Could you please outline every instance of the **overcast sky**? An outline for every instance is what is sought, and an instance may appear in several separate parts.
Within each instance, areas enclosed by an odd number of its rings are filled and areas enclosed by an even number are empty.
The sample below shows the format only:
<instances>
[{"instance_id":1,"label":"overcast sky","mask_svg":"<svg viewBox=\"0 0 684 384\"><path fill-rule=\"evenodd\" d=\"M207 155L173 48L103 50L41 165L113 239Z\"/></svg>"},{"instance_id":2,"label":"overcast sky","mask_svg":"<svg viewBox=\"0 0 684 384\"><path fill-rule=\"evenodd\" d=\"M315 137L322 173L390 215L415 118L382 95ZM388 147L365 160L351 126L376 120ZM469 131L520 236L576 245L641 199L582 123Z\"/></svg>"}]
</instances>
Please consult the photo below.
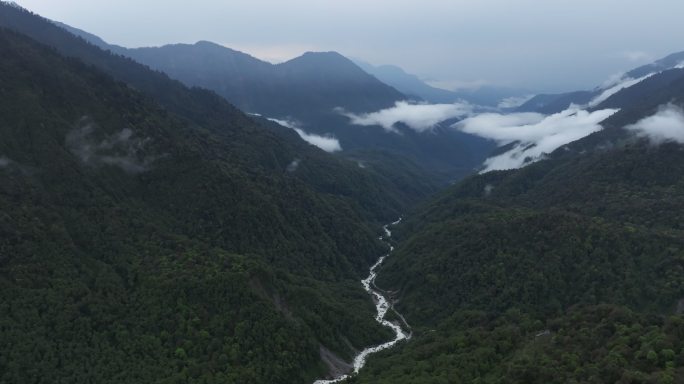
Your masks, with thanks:
<instances>
[{"instance_id":1,"label":"overcast sky","mask_svg":"<svg viewBox=\"0 0 684 384\"><path fill-rule=\"evenodd\" d=\"M684 30L681 19L684 14L684 1L674 0L353 0L197 0L190 1L134 0L103 1L82 0L17 0L19 4L37 13L98 35L109 42L129 47L162 45L168 43L210 40L271 61L283 61L309 50L322 51L335 50L347 56L364 60L374 64L395 64L410 72L450 88L481 84L524 87L534 91L558 91L591 88L617 73L677 51L684 51Z\"/></svg>"}]
</instances>

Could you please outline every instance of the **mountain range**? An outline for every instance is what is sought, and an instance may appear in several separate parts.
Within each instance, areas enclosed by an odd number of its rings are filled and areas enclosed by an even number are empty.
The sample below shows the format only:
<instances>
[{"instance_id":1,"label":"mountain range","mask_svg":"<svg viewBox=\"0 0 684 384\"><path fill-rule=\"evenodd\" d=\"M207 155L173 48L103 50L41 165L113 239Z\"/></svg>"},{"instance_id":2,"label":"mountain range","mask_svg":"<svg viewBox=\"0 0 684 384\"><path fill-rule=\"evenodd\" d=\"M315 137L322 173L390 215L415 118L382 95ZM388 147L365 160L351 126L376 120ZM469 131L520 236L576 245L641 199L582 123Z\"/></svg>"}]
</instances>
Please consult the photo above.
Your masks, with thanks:
<instances>
[{"instance_id":1,"label":"mountain range","mask_svg":"<svg viewBox=\"0 0 684 384\"><path fill-rule=\"evenodd\" d=\"M415 75L405 72L402 68L392 65L385 65L375 66L357 59L355 63L368 73L371 74L383 82L392 86L406 95L421 100L432 103L443 103L466 102L471 104L489 107L498 107L505 99L517 97L523 97L531 92L524 90L511 88L490 86L484 85L468 89L453 91L443 89L432 86Z\"/></svg>"},{"instance_id":2,"label":"mountain range","mask_svg":"<svg viewBox=\"0 0 684 384\"><path fill-rule=\"evenodd\" d=\"M368 357L367 365L346 383L676 383L684 381L684 72L678 53L631 71L619 80L590 91L537 96L509 115L493 108L482 115L496 128L497 119L517 119L504 129L543 128L548 115L569 118L610 109L596 129L514 169L472 172L496 145L492 140L459 131L456 117L422 132L402 122L391 127L354 125L338 109L360 116L400 105L407 100L459 102L395 67L362 68L335 52L309 53L277 66L210 42L137 49L109 45L94 35L46 19L4 1L0 5L0 331L0 383L94 382L101 383L302 383L349 373L358 350L390 340L392 333L376 321L376 309L360 283L381 255L388 255L371 284L391 303L387 318L410 329L411 339ZM304 140L302 132L340 140L343 150L331 154ZM380 239L387 222L395 222L390 248ZM585 107L562 115L574 103ZM495 155L522 144L511 142ZM553 140L567 132L550 130Z\"/></svg>"},{"instance_id":3,"label":"mountain range","mask_svg":"<svg viewBox=\"0 0 684 384\"><path fill-rule=\"evenodd\" d=\"M547 114L559 113L572 105L587 106L597 109L619 106L630 106L639 102L637 98L643 91L630 92L631 88L644 84L648 87L657 88L669 83L676 74L669 71L680 68L684 62L684 52L679 52L667 56L654 62L629 71L607 84L601 85L590 91L576 91L558 94L542 94L536 95L517 108L518 112L539 112ZM631 97L630 93L637 93Z\"/></svg>"},{"instance_id":4,"label":"mountain range","mask_svg":"<svg viewBox=\"0 0 684 384\"><path fill-rule=\"evenodd\" d=\"M372 307L356 280L385 248L377 239L379 224L397 216L409 204L430 191L429 184L400 185L404 176L387 178L387 174L326 153L302 141L294 132L260 124L211 92L189 88L128 59L102 51L36 15L4 3L0 5L0 33L2 106L0 156L0 234L1 336L7 352L0 361L1 381L14 382L94 381L103 382L203 379L297 382L323 376L328 370L320 354L350 359L355 349L381 340L389 333L372 321Z\"/></svg>"},{"instance_id":5,"label":"mountain range","mask_svg":"<svg viewBox=\"0 0 684 384\"><path fill-rule=\"evenodd\" d=\"M446 377L449 382L534 383L562 382L675 383L684 378L684 338L681 333L684 272L681 215L684 199L682 133L684 126L684 71L671 68L615 94L601 105L619 105L622 109L601 123L605 128L555 151L545 159L521 169L490 172L468 178L414 209L397 233L400 246L377 281L378 286L398 293L397 306L414 328L415 341L396 352L380 354L356 380L360 383L434 383Z\"/></svg>"},{"instance_id":6,"label":"mountain range","mask_svg":"<svg viewBox=\"0 0 684 384\"><path fill-rule=\"evenodd\" d=\"M475 136L448 129L436 128L427 133L418 133L399 124L395 130L401 134L388 131L379 126L355 126L340 111L357 114L371 113L393 107L397 102L413 99L365 71L352 61L336 52L309 52L286 62L275 65L255 58L249 55L214 43L203 41L193 44L174 44L156 47L130 49L108 44L98 37L73 27L58 24L72 33L101 48L133 59L152 68L163 72L187 85L210 89L243 110L295 126L303 132L335 138L345 155L363 162L371 152L383 151L383 156L413 162L440 183L449 182L467 175L484 160L494 145ZM460 97L448 98L449 102L457 101ZM441 91L424 85L435 92ZM397 82L387 82L392 86Z\"/></svg>"}]
</instances>

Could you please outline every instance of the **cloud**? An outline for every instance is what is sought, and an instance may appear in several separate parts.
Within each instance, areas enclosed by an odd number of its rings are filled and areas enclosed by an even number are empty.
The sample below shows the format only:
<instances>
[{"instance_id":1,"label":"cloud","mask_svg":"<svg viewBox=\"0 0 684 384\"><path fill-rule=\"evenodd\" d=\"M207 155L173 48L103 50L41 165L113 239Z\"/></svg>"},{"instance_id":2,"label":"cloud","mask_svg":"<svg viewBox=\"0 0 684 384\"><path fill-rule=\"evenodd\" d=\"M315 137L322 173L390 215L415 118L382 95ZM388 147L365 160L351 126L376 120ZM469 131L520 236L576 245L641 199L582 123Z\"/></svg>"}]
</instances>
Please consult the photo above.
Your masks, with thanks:
<instances>
[{"instance_id":1,"label":"cloud","mask_svg":"<svg viewBox=\"0 0 684 384\"><path fill-rule=\"evenodd\" d=\"M467 118L455 124L454 127L464 132L472 134L497 141L501 145L520 140L531 141L538 140L547 134L536 127L536 125L544 120L547 116L537 113L515 113L511 114L485 113L476 116Z\"/></svg>"},{"instance_id":2,"label":"cloud","mask_svg":"<svg viewBox=\"0 0 684 384\"><path fill-rule=\"evenodd\" d=\"M631 87L655 75L664 72L662 71L650 73L642 77L638 78L625 77L624 73L615 74L605 81L599 89L603 91L586 105L589 107L594 107L598 105L621 90ZM684 61L672 67L672 69L680 69L684 68Z\"/></svg>"},{"instance_id":3,"label":"cloud","mask_svg":"<svg viewBox=\"0 0 684 384\"><path fill-rule=\"evenodd\" d=\"M85 164L91 166L112 165L130 173L138 173L148 170L152 162L160 157L145 155L145 149L150 139L134 137L133 131L129 128L124 128L114 134L105 136L101 139L97 139L95 130L96 126L89 117L84 117L79 120L76 127L67 134L65 143L70 152L75 155Z\"/></svg>"},{"instance_id":4,"label":"cloud","mask_svg":"<svg viewBox=\"0 0 684 384\"><path fill-rule=\"evenodd\" d=\"M504 153L485 160L483 172L517 168L542 159L549 153L566 144L579 139L602 129L599 123L616 112L615 108L590 112L580 109L576 106L572 106L565 111L547 116L536 113L518 113L505 115L492 113L488 113L468 118L454 125L459 130L485 138L495 140L500 146L515 143L511 149Z\"/></svg>"},{"instance_id":5,"label":"cloud","mask_svg":"<svg viewBox=\"0 0 684 384\"><path fill-rule=\"evenodd\" d=\"M325 151L330 153L343 150L338 139L331 135L324 135L324 136L308 133L298 127L296 123L286 120L272 118L268 118L268 120L275 122L285 127L292 129L305 141Z\"/></svg>"},{"instance_id":6,"label":"cloud","mask_svg":"<svg viewBox=\"0 0 684 384\"><path fill-rule=\"evenodd\" d=\"M303 140L313 145L318 147L323 150L330 153L342 150L339 140L331 136L323 136L312 134L307 133L300 129L294 127L294 129Z\"/></svg>"},{"instance_id":7,"label":"cloud","mask_svg":"<svg viewBox=\"0 0 684 384\"><path fill-rule=\"evenodd\" d=\"M588 103L588 107L594 107L600 104L606 100L610 97L622 90L630 87L635 85L648 78L656 74L657 73L652 73L636 79L629 77L622 77L618 79L614 77L606 83L609 87L605 89L597 96Z\"/></svg>"},{"instance_id":8,"label":"cloud","mask_svg":"<svg viewBox=\"0 0 684 384\"><path fill-rule=\"evenodd\" d=\"M617 72L610 76L609 76L607 80L603 82L599 89L601 89L605 90L611 88L616 85L620 83L624 80L626 73L624 72Z\"/></svg>"},{"instance_id":9,"label":"cloud","mask_svg":"<svg viewBox=\"0 0 684 384\"><path fill-rule=\"evenodd\" d=\"M10 159L5 156L0 156L0 168L4 168L9 166L12 162Z\"/></svg>"},{"instance_id":10,"label":"cloud","mask_svg":"<svg viewBox=\"0 0 684 384\"><path fill-rule=\"evenodd\" d=\"M534 97L536 95L531 95L519 96L515 96L502 99L498 104L498 108L505 109L515 108L519 107Z\"/></svg>"},{"instance_id":11,"label":"cloud","mask_svg":"<svg viewBox=\"0 0 684 384\"><path fill-rule=\"evenodd\" d=\"M633 62L637 62L652 61L654 60L653 56L647 52L641 51L635 50L637 51L627 51L621 52L617 55L619 56Z\"/></svg>"},{"instance_id":12,"label":"cloud","mask_svg":"<svg viewBox=\"0 0 684 384\"><path fill-rule=\"evenodd\" d=\"M414 104L404 101L398 101L393 107L370 113L362 114L356 114L348 112L338 108L337 111L350 119L352 124L364 126L380 126L389 132L398 132L394 124L401 123L418 132L426 131L431 129L440 122L453 118L466 116L472 112L473 108L468 104L463 103L445 104Z\"/></svg>"},{"instance_id":13,"label":"cloud","mask_svg":"<svg viewBox=\"0 0 684 384\"><path fill-rule=\"evenodd\" d=\"M668 104L660 108L656 114L645 118L634 124L626 126L625 129L636 132L638 136L649 138L654 143L659 144L664 142L671 141L684 144L684 112L681 107L672 104Z\"/></svg>"},{"instance_id":14,"label":"cloud","mask_svg":"<svg viewBox=\"0 0 684 384\"><path fill-rule=\"evenodd\" d=\"M286 171L289 172L295 172L298 168L301 162L301 160L299 159L295 159L286 167Z\"/></svg>"}]
</instances>

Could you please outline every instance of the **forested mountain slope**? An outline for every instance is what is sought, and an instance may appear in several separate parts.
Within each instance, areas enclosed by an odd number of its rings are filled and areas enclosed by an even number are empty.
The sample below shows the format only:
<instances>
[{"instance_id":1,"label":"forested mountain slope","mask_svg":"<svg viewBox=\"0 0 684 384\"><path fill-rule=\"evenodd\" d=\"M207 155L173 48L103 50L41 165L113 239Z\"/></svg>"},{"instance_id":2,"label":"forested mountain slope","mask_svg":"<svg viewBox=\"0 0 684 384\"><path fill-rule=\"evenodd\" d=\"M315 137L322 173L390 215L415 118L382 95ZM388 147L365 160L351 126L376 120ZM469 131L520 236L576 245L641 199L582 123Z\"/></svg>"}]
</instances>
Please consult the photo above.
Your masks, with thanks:
<instances>
[{"instance_id":1,"label":"forested mountain slope","mask_svg":"<svg viewBox=\"0 0 684 384\"><path fill-rule=\"evenodd\" d=\"M257 59L246 54L210 42L202 41L195 44L177 44L151 48L127 49L125 54L137 61L162 71L190 86L198 86L215 91L245 111L278 117L290 115L302 118L314 111L319 113L323 111L332 112L334 108L341 107L353 112L367 112L392 106L397 101L406 99L404 95L368 74L345 57L335 52L310 52L281 64L274 65Z\"/></svg>"},{"instance_id":2,"label":"forested mountain slope","mask_svg":"<svg viewBox=\"0 0 684 384\"><path fill-rule=\"evenodd\" d=\"M412 163L420 168L423 179L444 184L471 174L493 148L494 144L478 137L440 126L428 132L417 132L401 124L396 127L396 132L390 132L379 126L355 126L341 111L363 114L389 108L409 98L365 72L350 60L336 52L310 52L281 64L273 65L246 54L211 42L201 41L195 44L174 44L156 47L130 49L108 44L93 35L69 26L64 26L71 33L112 52L132 58L191 86L197 86L212 90L245 111L285 121L308 133L335 137L339 142L342 150L341 155L377 164L385 169L396 168L396 164ZM53 45L54 38L41 36Z\"/></svg>"},{"instance_id":3,"label":"forested mountain slope","mask_svg":"<svg viewBox=\"0 0 684 384\"><path fill-rule=\"evenodd\" d=\"M373 321L373 308L356 279L384 249L377 239L376 222L392 215L404 205L390 196L404 196L373 173L341 159L336 159L290 135L260 126L209 92L186 90L182 85L159 81L190 102L195 94L217 102L205 107L204 119L190 120L193 110L179 116L142 93L75 59L68 59L20 34L0 29L0 133L0 286L0 330L5 352L0 359L2 382L151 382L302 382L325 373L318 349L326 347L348 360L353 346L359 348L390 336ZM335 180L317 175L331 173L341 177Z\"/></svg>"},{"instance_id":4,"label":"forested mountain slope","mask_svg":"<svg viewBox=\"0 0 684 384\"><path fill-rule=\"evenodd\" d=\"M435 185L428 176L422 178L412 170L407 170L417 177L411 188L405 184L394 185L396 169L387 169L387 164L380 164L377 170L372 166L366 167L365 172L346 166L348 162L337 160L318 151L313 151L290 130L274 124L256 124L254 120L214 93L201 88L189 88L161 73L125 57L107 52L74 35L50 21L20 8L0 2L0 25L28 36L55 49L62 55L75 58L91 65L151 97L165 109L183 119L189 124L219 135L233 150L225 152L224 156L230 156L231 160L245 165L256 166L271 162L276 155L271 151L282 151L289 148L293 151L305 150L302 156L315 156L317 164L325 163L332 167L344 164L346 171L337 172L337 179L347 180L351 177L359 177L356 183L377 184L372 187L377 192L363 191L360 185L354 188L344 182L337 183L331 176L318 171L315 177L310 177L308 167L300 167L303 172L297 173L315 188L325 192L331 190L352 194L357 201L378 205L378 199L370 198L380 194L386 197L381 201L382 209L364 207L374 218L384 222L396 216L405 204L411 204L435 190ZM394 177L383 177L387 173ZM384 187L378 185L380 179Z\"/></svg>"},{"instance_id":5,"label":"forested mountain slope","mask_svg":"<svg viewBox=\"0 0 684 384\"><path fill-rule=\"evenodd\" d=\"M387 353L372 360L356 382L389 383L440 383L444 382L525 383L605 382L636 383L680 382L684 376L684 320L680 314L684 290L684 243L681 224L684 205L684 149L674 141L654 142L621 128L659 110L646 101L633 110L625 109L605 123L609 128L556 151L549 159L518 170L491 172L464 180L414 212L396 232L401 244L380 275L378 286L399 292L397 307L417 330L415 339L395 354ZM662 89L643 96L644 100L681 100L676 81L667 86L667 97Z\"/></svg>"},{"instance_id":6,"label":"forested mountain slope","mask_svg":"<svg viewBox=\"0 0 684 384\"><path fill-rule=\"evenodd\" d=\"M617 108L632 108L638 106L641 101L640 97L650 93L654 90L670 83L676 78L682 76L682 64L684 64L684 52L678 52L649 64L633 69L614 81L598 86L592 90L571 92L556 94L544 94L536 95L518 108L521 113L530 111L551 114L560 112L574 105L582 106L587 105L594 109ZM600 97L605 94L610 97Z\"/></svg>"}]
</instances>

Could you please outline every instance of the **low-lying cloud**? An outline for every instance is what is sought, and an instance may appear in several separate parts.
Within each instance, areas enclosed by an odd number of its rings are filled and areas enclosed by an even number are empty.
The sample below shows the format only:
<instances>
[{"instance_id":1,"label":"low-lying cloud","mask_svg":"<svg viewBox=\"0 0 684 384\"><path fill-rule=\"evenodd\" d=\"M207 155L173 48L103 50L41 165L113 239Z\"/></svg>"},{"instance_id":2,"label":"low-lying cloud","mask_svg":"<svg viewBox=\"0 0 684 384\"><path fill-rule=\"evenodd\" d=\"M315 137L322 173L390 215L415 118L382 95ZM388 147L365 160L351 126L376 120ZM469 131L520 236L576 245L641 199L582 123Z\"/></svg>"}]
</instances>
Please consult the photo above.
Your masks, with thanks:
<instances>
[{"instance_id":1,"label":"low-lying cloud","mask_svg":"<svg viewBox=\"0 0 684 384\"><path fill-rule=\"evenodd\" d=\"M660 108L656 114L645 118L634 124L626 126L625 129L636 132L638 136L647 138L654 143L659 144L665 142L672 141L684 144L684 110L680 107L672 104L668 104Z\"/></svg>"},{"instance_id":2,"label":"low-lying cloud","mask_svg":"<svg viewBox=\"0 0 684 384\"><path fill-rule=\"evenodd\" d=\"M572 106L565 111L547 116L536 113L517 113L505 115L494 113L487 113L467 118L453 126L464 132L496 141L500 145L508 145L514 143L512 148L504 153L485 160L483 172L517 168L542 159L549 153L566 144L577 140L603 128L599 123L616 112L615 108L590 112L583 110L576 106Z\"/></svg>"},{"instance_id":3,"label":"low-lying cloud","mask_svg":"<svg viewBox=\"0 0 684 384\"><path fill-rule=\"evenodd\" d=\"M466 116L472 113L473 109L471 105L465 103L443 104L414 104L404 101L398 101L393 107L370 113L356 114L338 108L337 112L349 118L352 124L363 126L380 126L389 132L398 132L396 124L401 123L418 132L426 131L431 129L439 123L449 119Z\"/></svg>"},{"instance_id":4,"label":"low-lying cloud","mask_svg":"<svg viewBox=\"0 0 684 384\"><path fill-rule=\"evenodd\" d=\"M324 136L313 134L308 133L298 128L294 128L298 135L305 141L325 151L330 153L340 151L342 150L339 140L332 136Z\"/></svg>"},{"instance_id":5,"label":"low-lying cloud","mask_svg":"<svg viewBox=\"0 0 684 384\"><path fill-rule=\"evenodd\" d=\"M111 135L107 135L100 139L96 138L95 131L96 125L90 118L84 117L79 120L76 127L67 134L65 143L70 152L75 155L86 165L92 166L113 165L129 173L139 173L148 170L152 162L160 157L145 154L145 148L151 139L134 137L133 131L129 128L125 128Z\"/></svg>"},{"instance_id":6,"label":"low-lying cloud","mask_svg":"<svg viewBox=\"0 0 684 384\"><path fill-rule=\"evenodd\" d=\"M516 96L508 97L503 99L498 103L497 107L501 109L510 109L519 107L534 97L535 95L531 94L531 95L520 96Z\"/></svg>"},{"instance_id":7,"label":"low-lying cloud","mask_svg":"<svg viewBox=\"0 0 684 384\"><path fill-rule=\"evenodd\" d=\"M318 135L305 132L304 130L298 127L296 123L286 120L271 118L268 119L281 125L292 129L305 141L325 151L330 153L343 150L338 139L331 135Z\"/></svg>"},{"instance_id":8,"label":"low-lying cloud","mask_svg":"<svg viewBox=\"0 0 684 384\"><path fill-rule=\"evenodd\" d=\"M629 77L621 77L618 79L611 79L610 82L611 82L610 86L606 88L597 96L588 103L588 107L594 107L600 104L615 94L622 90L633 86L651 77L657 73L652 73L636 79Z\"/></svg>"},{"instance_id":9,"label":"low-lying cloud","mask_svg":"<svg viewBox=\"0 0 684 384\"><path fill-rule=\"evenodd\" d=\"M292 173L290 172L295 172L298 168L301 162L301 160L299 159L295 159L286 167L286 171Z\"/></svg>"}]
</instances>

